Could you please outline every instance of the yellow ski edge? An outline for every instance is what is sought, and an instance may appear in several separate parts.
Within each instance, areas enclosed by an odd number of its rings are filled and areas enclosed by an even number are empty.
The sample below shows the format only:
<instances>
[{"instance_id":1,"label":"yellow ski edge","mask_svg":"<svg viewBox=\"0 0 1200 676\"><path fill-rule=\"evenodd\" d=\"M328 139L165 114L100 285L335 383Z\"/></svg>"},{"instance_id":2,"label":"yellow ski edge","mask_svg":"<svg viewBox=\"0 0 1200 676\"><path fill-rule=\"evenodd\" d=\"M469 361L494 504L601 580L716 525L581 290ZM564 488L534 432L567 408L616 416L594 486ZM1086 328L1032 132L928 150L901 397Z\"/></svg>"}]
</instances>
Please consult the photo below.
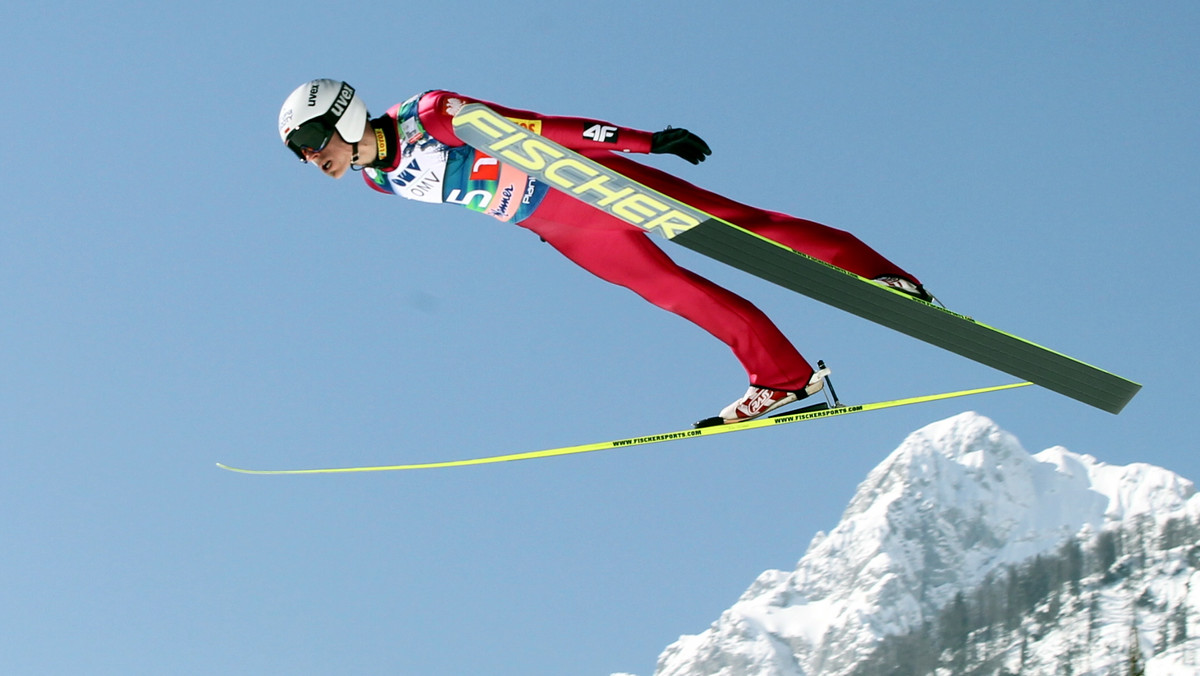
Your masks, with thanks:
<instances>
[{"instance_id":1,"label":"yellow ski edge","mask_svg":"<svg viewBox=\"0 0 1200 676\"><path fill-rule=\"evenodd\" d=\"M216 462L220 469L243 474L265 475L337 474L447 468L489 464L576 454L629 447L773 426L815 419L883 409L1012 389L1032 385L1030 381L865 404L840 406L823 410L800 412L753 420L747 422L713 427L698 428L590 444L562 447L544 450L459 460L399 465L306 469L263 470L243 469Z\"/></svg>"}]
</instances>

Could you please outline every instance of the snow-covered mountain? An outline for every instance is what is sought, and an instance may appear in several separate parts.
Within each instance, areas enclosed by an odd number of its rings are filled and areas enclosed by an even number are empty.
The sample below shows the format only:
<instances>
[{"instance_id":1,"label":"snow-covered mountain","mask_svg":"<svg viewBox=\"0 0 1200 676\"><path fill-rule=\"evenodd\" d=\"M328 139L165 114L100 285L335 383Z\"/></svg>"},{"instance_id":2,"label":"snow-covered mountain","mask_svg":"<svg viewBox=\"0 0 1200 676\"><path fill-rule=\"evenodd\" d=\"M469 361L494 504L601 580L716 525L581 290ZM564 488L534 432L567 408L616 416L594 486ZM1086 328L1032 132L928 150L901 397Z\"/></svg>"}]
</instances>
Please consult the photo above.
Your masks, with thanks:
<instances>
[{"instance_id":1,"label":"snow-covered mountain","mask_svg":"<svg viewBox=\"0 0 1200 676\"><path fill-rule=\"evenodd\" d=\"M1118 468L1058 447L1030 456L1011 435L980 414L965 413L913 432L861 485L835 529L816 535L794 571L766 571L706 632L681 638L659 657L657 676L801 676L867 674L1129 674L1200 674L1200 518L1200 500L1192 483L1166 470L1141 463Z\"/></svg>"}]
</instances>

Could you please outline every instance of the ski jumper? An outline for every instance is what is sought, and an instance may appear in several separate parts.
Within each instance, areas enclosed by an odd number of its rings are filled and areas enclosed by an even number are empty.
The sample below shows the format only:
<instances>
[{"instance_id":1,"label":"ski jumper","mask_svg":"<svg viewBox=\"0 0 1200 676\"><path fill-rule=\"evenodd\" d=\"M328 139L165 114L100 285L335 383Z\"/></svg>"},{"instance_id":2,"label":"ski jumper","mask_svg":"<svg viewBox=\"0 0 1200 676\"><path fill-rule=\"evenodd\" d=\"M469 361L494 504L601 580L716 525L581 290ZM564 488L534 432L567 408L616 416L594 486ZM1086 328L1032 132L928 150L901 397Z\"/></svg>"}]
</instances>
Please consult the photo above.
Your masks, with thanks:
<instances>
[{"instance_id":1,"label":"ski jumper","mask_svg":"<svg viewBox=\"0 0 1200 676\"><path fill-rule=\"evenodd\" d=\"M464 144L453 132L452 117L465 103L482 102L511 120L673 198L774 241L867 278L892 274L920 282L850 234L810 221L742 204L615 153L650 153L652 133L585 118L552 116L506 107L444 91L432 91L414 97L390 109L384 117L372 122L383 161L363 171L366 182L376 190L421 201L458 204L529 229L578 265L605 280L627 288L657 306L690 320L729 346L748 373L750 384L780 390L803 390L814 370L769 318L747 300L675 264L642 229L589 206Z\"/></svg>"}]
</instances>

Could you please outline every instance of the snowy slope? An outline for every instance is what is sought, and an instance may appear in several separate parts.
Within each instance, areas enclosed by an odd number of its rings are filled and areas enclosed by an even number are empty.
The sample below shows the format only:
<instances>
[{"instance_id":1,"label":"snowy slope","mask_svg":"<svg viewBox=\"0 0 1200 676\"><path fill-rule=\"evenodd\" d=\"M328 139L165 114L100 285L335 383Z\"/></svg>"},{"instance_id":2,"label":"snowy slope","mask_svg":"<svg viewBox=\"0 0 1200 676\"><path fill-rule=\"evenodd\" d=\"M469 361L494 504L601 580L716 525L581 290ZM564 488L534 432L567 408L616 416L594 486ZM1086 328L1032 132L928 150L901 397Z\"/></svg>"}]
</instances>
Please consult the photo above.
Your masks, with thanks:
<instances>
[{"instance_id":1,"label":"snowy slope","mask_svg":"<svg viewBox=\"0 0 1200 676\"><path fill-rule=\"evenodd\" d=\"M817 535L794 571L764 572L729 610L701 635L683 637L660 656L657 674L665 676L772 674L782 676L850 673L885 637L905 634L933 621L958 593L976 589L990 574L1054 551L1073 538L1089 541L1105 530L1119 529L1136 521L1155 530L1175 516L1200 520L1200 503L1192 483L1162 468L1139 464L1118 468L1058 447L1030 456L1016 439L983 416L967 412L913 432L861 485L835 529ZM1189 592L1192 571L1175 553L1160 574L1178 577L1156 605L1175 608ZM1088 628L1095 635L1097 608L1122 607L1117 599L1105 606L1100 577L1096 578ZM1035 664L1027 648L1030 641L1049 640L1050 629L1034 626L1031 638L1022 638L1022 664ZM1170 673L1178 662L1160 654L1149 661L1154 673ZM1128 623L1111 632L1113 645L1128 646Z\"/></svg>"}]
</instances>

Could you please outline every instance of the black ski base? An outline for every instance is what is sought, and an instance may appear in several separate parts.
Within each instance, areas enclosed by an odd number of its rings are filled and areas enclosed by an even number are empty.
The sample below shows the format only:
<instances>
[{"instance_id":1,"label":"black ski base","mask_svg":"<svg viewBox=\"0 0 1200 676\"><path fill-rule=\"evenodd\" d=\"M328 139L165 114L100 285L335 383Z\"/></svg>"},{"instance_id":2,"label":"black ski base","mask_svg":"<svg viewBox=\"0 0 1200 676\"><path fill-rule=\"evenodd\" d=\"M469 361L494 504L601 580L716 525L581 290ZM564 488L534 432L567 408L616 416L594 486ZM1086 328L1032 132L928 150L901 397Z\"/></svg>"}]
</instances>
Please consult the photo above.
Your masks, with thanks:
<instances>
[{"instance_id":1,"label":"black ski base","mask_svg":"<svg viewBox=\"0 0 1200 676\"><path fill-rule=\"evenodd\" d=\"M767 418L773 418L797 414L807 413L832 409L831 405L825 402L813 404L789 410L769 414Z\"/></svg>"}]
</instances>

